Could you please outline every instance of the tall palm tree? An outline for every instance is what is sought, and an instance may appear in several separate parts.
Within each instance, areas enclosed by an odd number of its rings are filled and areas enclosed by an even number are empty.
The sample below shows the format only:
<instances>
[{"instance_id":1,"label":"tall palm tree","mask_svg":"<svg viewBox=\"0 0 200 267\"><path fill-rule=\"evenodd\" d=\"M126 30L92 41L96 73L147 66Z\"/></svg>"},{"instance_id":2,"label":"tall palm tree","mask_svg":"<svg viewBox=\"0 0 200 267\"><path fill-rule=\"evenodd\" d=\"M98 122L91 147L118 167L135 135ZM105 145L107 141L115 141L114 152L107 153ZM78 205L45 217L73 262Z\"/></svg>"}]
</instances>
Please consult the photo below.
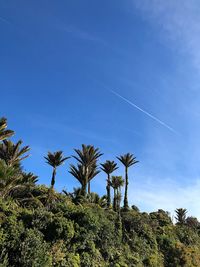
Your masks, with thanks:
<instances>
[{"instance_id":1,"label":"tall palm tree","mask_svg":"<svg viewBox=\"0 0 200 267\"><path fill-rule=\"evenodd\" d=\"M0 141L2 141L10 137L14 134L14 131L10 130L6 130L7 126L7 119L3 117L1 118L0 119Z\"/></svg>"},{"instance_id":2,"label":"tall palm tree","mask_svg":"<svg viewBox=\"0 0 200 267\"><path fill-rule=\"evenodd\" d=\"M177 223L177 224L182 225L184 225L186 222L186 218L187 210L182 208L177 209L175 211L176 215L175 219L176 217Z\"/></svg>"},{"instance_id":3,"label":"tall palm tree","mask_svg":"<svg viewBox=\"0 0 200 267\"><path fill-rule=\"evenodd\" d=\"M82 187L81 190L81 194L84 196L86 196L87 190L87 184L100 172L97 168L97 166L95 162L94 164L88 167L88 171L87 176L85 172L85 167L81 164L77 164L77 166L71 164L70 167L70 171L69 171L80 183Z\"/></svg>"},{"instance_id":4,"label":"tall palm tree","mask_svg":"<svg viewBox=\"0 0 200 267\"><path fill-rule=\"evenodd\" d=\"M118 169L117 165L118 164L113 161L110 161L108 159L105 163L101 164L101 170L105 172L107 175L107 184L106 188L107 192L107 207L109 208L111 204L111 200L110 185L110 174L114 172L117 168Z\"/></svg>"},{"instance_id":5,"label":"tall palm tree","mask_svg":"<svg viewBox=\"0 0 200 267\"><path fill-rule=\"evenodd\" d=\"M57 167L63 164L65 160L69 159L71 157L63 157L63 152L61 151L57 151L53 153L49 152L48 153L46 157L43 157L47 160L46 163L47 163L51 166L53 167L52 177L51 182L51 189L53 189L55 184L55 180Z\"/></svg>"},{"instance_id":6,"label":"tall palm tree","mask_svg":"<svg viewBox=\"0 0 200 267\"><path fill-rule=\"evenodd\" d=\"M90 184L89 173L92 171L89 169L94 169L91 167L97 164L98 157L99 158L102 154L101 152L100 154L99 148L95 148L93 147L95 146L82 144L82 149L74 149L77 155L73 156L81 165L82 171L82 173L85 177L86 183L86 187L88 184L88 193L90 193Z\"/></svg>"},{"instance_id":7,"label":"tall palm tree","mask_svg":"<svg viewBox=\"0 0 200 267\"><path fill-rule=\"evenodd\" d=\"M125 166L125 187L124 204L124 208L126 211L129 207L128 202L128 183L129 185L128 176L128 168L133 165L139 162L140 161L137 161L133 154L127 153L128 154L122 155L116 158Z\"/></svg>"},{"instance_id":8,"label":"tall palm tree","mask_svg":"<svg viewBox=\"0 0 200 267\"><path fill-rule=\"evenodd\" d=\"M121 188L124 184L124 180L123 180L122 176L112 176L111 179L110 185L112 186L114 190L114 194L113 207L114 211L118 211L120 210L121 194Z\"/></svg>"},{"instance_id":9,"label":"tall palm tree","mask_svg":"<svg viewBox=\"0 0 200 267\"><path fill-rule=\"evenodd\" d=\"M8 166L12 166L16 167L19 166L21 161L29 156L29 155L25 154L30 150L29 146L27 146L20 148L22 141L20 140L15 144L9 140L3 140L3 141L0 145L0 159L4 161Z\"/></svg>"}]
</instances>

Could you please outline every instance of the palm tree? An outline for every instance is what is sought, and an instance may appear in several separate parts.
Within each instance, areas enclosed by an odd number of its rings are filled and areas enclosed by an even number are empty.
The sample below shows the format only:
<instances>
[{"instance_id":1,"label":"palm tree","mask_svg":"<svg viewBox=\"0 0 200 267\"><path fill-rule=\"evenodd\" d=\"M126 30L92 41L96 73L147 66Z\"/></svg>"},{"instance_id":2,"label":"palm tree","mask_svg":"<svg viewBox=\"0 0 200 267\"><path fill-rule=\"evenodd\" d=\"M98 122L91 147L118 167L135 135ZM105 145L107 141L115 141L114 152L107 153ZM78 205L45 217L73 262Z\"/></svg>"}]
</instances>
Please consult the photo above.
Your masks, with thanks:
<instances>
[{"instance_id":1,"label":"palm tree","mask_svg":"<svg viewBox=\"0 0 200 267\"><path fill-rule=\"evenodd\" d=\"M94 146L90 145L86 145L82 144L82 150L78 149L74 149L77 155L73 156L81 165L82 171L82 173L85 177L86 183L86 187L88 184L88 193L90 193L90 184L89 173L91 173L90 167L92 169L93 169L92 165L96 165L97 163L98 158L103 154L99 152L99 148L94 148Z\"/></svg>"},{"instance_id":2,"label":"palm tree","mask_svg":"<svg viewBox=\"0 0 200 267\"><path fill-rule=\"evenodd\" d=\"M13 143L9 140L3 140L3 141L0 145L0 159L4 161L8 166L19 167L21 161L29 156L30 155L24 155L30 150L29 146L27 146L20 148L22 141L20 140L15 144Z\"/></svg>"},{"instance_id":3,"label":"palm tree","mask_svg":"<svg viewBox=\"0 0 200 267\"><path fill-rule=\"evenodd\" d=\"M26 174L26 173L21 172L21 170L16 168L15 166L10 166L5 163L5 161L1 160L0 161L0 196L3 198L11 197L16 199L17 198L23 198L26 194L31 192L31 190L35 185L37 181L37 176L36 176L31 173Z\"/></svg>"},{"instance_id":4,"label":"palm tree","mask_svg":"<svg viewBox=\"0 0 200 267\"><path fill-rule=\"evenodd\" d=\"M114 194L113 207L114 211L118 211L120 210L121 194L121 188L124 184L124 180L123 180L122 176L112 176L111 179L110 185L112 186L114 190Z\"/></svg>"},{"instance_id":5,"label":"palm tree","mask_svg":"<svg viewBox=\"0 0 200 267\"><path fill-rule=\"evenodd\" d=\"M47 160L46 163L47 163L51 166L53 167L52 177L51 182L51 189L53 189L55 184L55 179L57 167L63 164L65 160L69 159L71 157L63 157L62 151L57 151L53 153L49 152L48 153L46 157L43 157Z\"/></svg>"},{"instance_id":6,"label":"palm tree","mask_svg":"<svg viewBox=\"0 0 200 267\"><path fill-rule=\"evenodd\" d=\"M186 222L186 218L187 210L182 208L177 209L175 211L176 215L175 219L177 220L177 224L182 225L184 225Z\"/></svg>"},{"instance_id":7,"label":"palm tree","mask_svg":"<svg viewBox=\"0 0 200 267\"><path fill-rule=\"evenodd\" d=\"M0 161L0 196L3 198L5 198L9 196L11 191L12 190L14 189L21 179L21 175L20 172L13 167L6 164L5 161L1 160Z\"/></svg>"},{"instance_id":8,"label":"palm tree","mask_svg":"<svg viewBox=\"0 0 200 267\"><path fill-rule=\"evenodd\" d=\"M107 207L109 208L111 204L111 200L110 185L110 174L112 173L118 168L116 163L113 161L109 161L108 159L105 163L101 164L101 170L103 170L107 175L107 184L106 188L107 192Z\"/></svg>"},{"instance_id":9,"label":"palm tree","mask_svg":"<svg viewBox=\"0 0 200 267\"><path fill-rule=\"evenodd\" d=\"M107 196L105 195L104 194L101 198L97 193L91 192L93 193L88 194L87 198L89 202L89 203L96 204L103 208L106 208L107 204Z\"/></svg>"},{"instance_id":10,"label":"palm tree","mask_svg":"<svg viewBox=\"0 0 200 267\"><path fill-rule=\"evenodd\" d=\"M0 141L2 141L10 137L14 134L14 131L10 130L6 130L7 126L7 119L3 117L4 118L0 118Z\"/></svg>"},{"instance_id":11,"label":"palm tree","mask_svg":"<svg viewBox=\"0 0 200 267\"><path fill-rule=\"evenodd\" d=\"M133 154L128 153L124 155L122 155L116 158L125 166L125 187L124 204L124 208L126 211L129 207L128 202L128 182L129 184L128 177L128 168L133 165L139 162L140 161L137 161Z\"/></svg>"},{"instance_id":12,"label":"palm tree","mask_svg":"<svg viewBox=\"0 0 200 267\"><path fill-rule=\"evenodd\" d=\"M70 171L69 171L80 183L82 187L81 190L81 194L84 196L86 196L87 184L100 172L97 168L97 167L96 163L95 163L88 167L88 171L86 176L85 169L85 167L81 164L77 164L77 166L71 164L70 167Z\"/></svg>"},{"instance_id":13,"label":"palm tree","mask_svg":"<svg viewBox=\"0 0 200 267\"><path fill-rule=\"evenodd\" d=\"M23 183L34 184L37 182L38 182L38 176L33 174L34 173L28 172L30 173L24 173L23 171L22 176L22 181Z\"/></svg>"}]
</instances>

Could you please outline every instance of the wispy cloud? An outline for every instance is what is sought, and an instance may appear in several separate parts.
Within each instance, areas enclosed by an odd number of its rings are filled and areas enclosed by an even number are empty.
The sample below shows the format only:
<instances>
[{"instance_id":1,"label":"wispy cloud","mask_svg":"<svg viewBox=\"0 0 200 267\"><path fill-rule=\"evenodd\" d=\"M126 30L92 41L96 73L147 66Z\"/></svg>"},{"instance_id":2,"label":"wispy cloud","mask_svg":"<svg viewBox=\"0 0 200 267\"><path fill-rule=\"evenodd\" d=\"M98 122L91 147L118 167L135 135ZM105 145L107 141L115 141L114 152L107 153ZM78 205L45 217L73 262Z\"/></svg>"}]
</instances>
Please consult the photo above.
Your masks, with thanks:
<instances>
[{"instance_id":1,"label":"wispy cloud","mask_svg":"<svg viewBox=\"0 0 200 267\"><path fill-rule=\"evenodd\" d=\"M11 24L8 20L0 16L0 21L7 24Z\"/></svg>"},{"instance_id":2,"label":"wispy cloud","mask_svg":"<svg viewBox=\"0 0 200 267\"><path fill-rule=\"evenodd\" d=\"M200 51L199 47L200 41L200 4L199 0L167 0L169 1L161 0L145 0L141 1L139 0L135 0L131 3L143 13L145 19L150 21L161 28L163 31L164 35L168 40L173 42L178 51L190 56L195 67L200 71Z\"/></svg>"},{"instance_id":3,"label":"wispy cloud","mask_svg":"<svg viewBox=\"0 0 200 267\"><path fill-rule=\"evenodd\" d=\"M89 32L81 29L71 25L69 26L62 26L62 30L74 36L75 37L88 41L94 42L97 43L107 46L108 45L106 41L96 35L97 34L91 33Z\"/></svg>"},{"instance_id":4,"label":"wispy cloud","mask_svg":"<svg viewBox=\"0 0 200 267\"><path fill-rule=\"evenodd\" d=\"M31 120L32 125L39 127L42 129L44 128L50 130L54 132L60 132L60 129L62 129L62 135L63 133L66 134L75 135L84 138L91 139L91 141L96 141L103 142L107 143L108 142L112 144L115 144L117 141L110 136L105 136L102 134L94 130L88 129L79 128L77 124L77 126L71 126L67 124L69 123L59 122L53 122L46 117L42 116L39 116L35 115L35 119L33 120Z\"/></svg>"},{"instance_id":5,"label":"wispy cloud","mask_svg":"<svg viewBox=\"0 0 200 267\"><path fill-rule=\"evenodd\" d=\"M130 202L139 206L142 210L146 210L150 211L157 210L161 208L168 211L173 215L176 208L186 208L189 213L188 215L196 216L200 220L199 210L200 194L199 195L200 189L200 179L193 180L194 182L187 186L184 186L170 179L165 179L162 181L156 181L155 177L153 178L144 178L143 183L140 182L131 184L129 190Z\"/></svg>"},{"instance_id":6,"label":"wispy cloud","mask_svg":"<svg viewBox=\"0 0 200 267\"><path fill-rule=\"evenodd\" d=\"M83 30L82 28L77 27L73 25L69 25L67 26L63 24L59 24L57 27L57 29L63 32L70 34L72 37L80 39L84 41L91 42L91 43L100 45L108 49L112 52L116 54L116 55L125 58L123 57L128 57L130 56L128 52L124 49L118 46L116 43L110 42L102 37L99 36L98 33L94 32L96 33L87 30Z\"/></svg>"},{"instance_id":7,"label":"wispy cloud","mask_svg":"<svg viewBox=\"0 0 200 267\"><path fill-rule=\"evenodd\" d=\"M140 111L152 119L174 133L177 133L174 129L167 124L156 117L150 113L140 107L129 100L116 92L114 90L110 90L110 92L111 92L118 97L127 103Z\"/></svg>"}]
</instances>

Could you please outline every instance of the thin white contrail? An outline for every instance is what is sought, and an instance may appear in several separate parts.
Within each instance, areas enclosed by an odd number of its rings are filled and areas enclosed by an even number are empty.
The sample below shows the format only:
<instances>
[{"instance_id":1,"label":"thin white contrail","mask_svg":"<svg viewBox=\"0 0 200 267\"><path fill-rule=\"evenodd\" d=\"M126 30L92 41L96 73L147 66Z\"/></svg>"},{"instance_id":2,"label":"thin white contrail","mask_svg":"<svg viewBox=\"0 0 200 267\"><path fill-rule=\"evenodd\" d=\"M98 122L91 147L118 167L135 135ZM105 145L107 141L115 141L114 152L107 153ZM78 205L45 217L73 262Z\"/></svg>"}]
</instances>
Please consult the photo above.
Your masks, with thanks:
<instances>
[{"instance_id":1,"label":"thin white contrail","mask_svg":"<svg viewBox=\"0 0 200 267\"><path fill-rule=\"evenodd\" d=\"M138 106L126 98L122 96L113 90L110 90L111 92L126 102L137 109L145 114L149 117L151 118L157 122L171 131L175 133L178 133L175 130L168 125L162 121L160 120L156 117L151 114Z\"/></svg>"}]
</instances>

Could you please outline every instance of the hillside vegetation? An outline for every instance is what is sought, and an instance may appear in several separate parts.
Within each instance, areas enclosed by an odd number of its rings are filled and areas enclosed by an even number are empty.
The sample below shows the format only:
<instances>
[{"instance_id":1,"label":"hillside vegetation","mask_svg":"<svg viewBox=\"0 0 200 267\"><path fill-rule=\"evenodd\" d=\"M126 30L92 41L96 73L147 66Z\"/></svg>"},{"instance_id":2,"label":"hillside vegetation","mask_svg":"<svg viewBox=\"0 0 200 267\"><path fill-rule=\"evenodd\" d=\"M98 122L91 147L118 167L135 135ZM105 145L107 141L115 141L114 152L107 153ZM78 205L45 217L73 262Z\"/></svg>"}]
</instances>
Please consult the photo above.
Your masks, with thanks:
<instances>
[{"instance_id":1,"label":"hillside vegetation","mask_svg":"<svg viewBox=\"0 0 200 267\"><path fill-rule=\"evenodd\" d=\"M176 224L172 223L169 213L161 209L151 213L140 212L136 206L130 207L128 201L128 185L129 181L128 170L138 162L134 156L130 153L117 157L118 162L124 166L124 175L120 176L112 175L118 168L117 163L109 160L102 164L98 162L102 154L99 149L89 145L82 145L81 149L75 149L73 157L78 164L70 165L69 173L80 182L80 187L71 192L64 191L59 194L54 188L57 179L56 172L58 167L70 158L64 156L62 151L50 152L46 155L44 160L52 167L52 176L50 182L50 187L38 184L38 177L31 173L23 172L22 161L28 156L29 146L22 147L22 142L13 143L9 139L15 132L6 129L7 125L7 120L3 117L0 121L0 267L14 266L27 267L43 267L48 266L91 267L106 266L125 267L132 266L141 267L145 266L156 267L200 266L200 224L196 218L187 216L187 211L182 208L176 209ZM91 192L90 181L96 177L100 170L104 172L106 182L105 187L106 195L101 197L97 193ZM123 205L121 205L121 189L124 185L124 192Z\"/></svg>"}]
</instances>

